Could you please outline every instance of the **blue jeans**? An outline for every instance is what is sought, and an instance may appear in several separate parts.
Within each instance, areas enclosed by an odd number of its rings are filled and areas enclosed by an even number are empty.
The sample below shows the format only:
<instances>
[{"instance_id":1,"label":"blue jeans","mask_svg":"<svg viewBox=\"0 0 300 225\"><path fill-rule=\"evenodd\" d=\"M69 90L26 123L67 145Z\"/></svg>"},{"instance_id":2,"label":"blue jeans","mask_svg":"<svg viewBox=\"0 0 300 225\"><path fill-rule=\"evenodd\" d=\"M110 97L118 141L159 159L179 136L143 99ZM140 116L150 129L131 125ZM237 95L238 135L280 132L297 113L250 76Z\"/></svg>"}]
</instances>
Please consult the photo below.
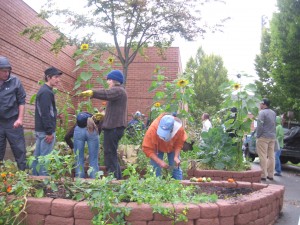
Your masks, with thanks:
<instances>
[{"instance_id":1,"label":"blue jeans","mask_svg":"<svg viewBox=\"0 0 300 225\"><path fill-rule=\"evenodd\" d=\"M33 175L38 176L47 176L48 174L45 168L41 165L39 170L37 170L38 158L40 156L44 156L50 154L53 149L55 142L56 138L55 131L53 134L54 137L51 143L50 144L45 141L46 133L44 132L35 132L36 140L36 147L34 152L34 156L37 158L33 161L32 166L33 172L32 170Z\"/></svg>"},{"instance_id":2,"label":"blue jeans","mask_svg":"<svg viewBox=\"0 0 300 225\"><path fill-rule=\"evenodd\" d=\"M276 173L281 174L282 171L281 168L280 156L282 151L282 149L281 149L275 152L275 169Z\"/></svg>"},{"instance_id":3,"label":"blue jeans","mask_svg":"<svg viewBox=\"0 0 300 225\"><path fill-rule=\"evenodd\" d=\"M182 171L180 167L176 168L174 158L175 152L169 152L171 153L166 153L167 155L168 160L170 168L171 167L173 167L172 174L172 178L176 179L177 180L182 180L183 174L182 176ZM150 162L156 172L156 176L161 176L161 168L152 158ZM158 158L162 160L163 160L164 154L164 153L159 151L157 154Z\"/></svg>"},{"instance_id":4,"label":"blue jeans","mask_svg":"<svg viewBox=\"0 0 300 225\"><path fill-rule=\"evenodd\" d=\"M87 128L81 128L77 126L76 125L74 132L74 137L73 135L74 143L74 152L76 155L76 160L75 175L76 177L85 178L84 163L84 151L85 143L86 141L88 145L89 157L89 166L93 168L92 172L89 174L90 178L95 178L95 174L99 171L98 159L99 149L100 144L98 131L96 130L91 133L88 132Z\"/></svg>"}]
</instances>

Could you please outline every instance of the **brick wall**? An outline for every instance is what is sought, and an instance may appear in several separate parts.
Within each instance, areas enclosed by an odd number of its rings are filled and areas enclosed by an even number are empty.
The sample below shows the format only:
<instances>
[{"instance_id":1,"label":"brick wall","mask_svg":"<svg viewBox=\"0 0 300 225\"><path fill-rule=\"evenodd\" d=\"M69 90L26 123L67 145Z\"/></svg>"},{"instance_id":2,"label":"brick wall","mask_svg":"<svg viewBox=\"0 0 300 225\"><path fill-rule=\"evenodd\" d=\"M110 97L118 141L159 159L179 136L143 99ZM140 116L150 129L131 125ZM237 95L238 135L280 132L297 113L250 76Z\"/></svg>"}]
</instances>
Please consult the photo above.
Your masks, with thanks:
<instances>
[{"instance_id":1,"label":"brick wall","mask_svg":"<svg viewBox=\"0 0 300 225\"><path fill-rule=\"evenodd\" d=\"M148 113L151 106L154 93L148 93L148 89L150 86L152 81L153 73L157 65L165 68L164 74L168 79L170 81L176 79L178 75L182 72L181 67L179 48L172 48L168 49L164 58L157 55L157 50L153 48L145 50L145 54L150 58L146 60L142 57L137 57L135 61L131 65L129 69L128 76L127 86L129 102L128 109L129 114L133 113L138 110L146 115Z\"/></svg>"},{"instance_id":2,"label":"brick wall","mask_svg":"<svg viewBox=\"0 0 300 225\"><path fill-rule=\"evenodd\" d=\"M29 25L39 24L50 25L46 22L36 17L36 12L21 0L14 0L10 1L0 0L0 16L1 20L0 27L0 55L8 57L12 65L13 71L21 80L26 91L27 96L26 101L26 111L24 123L24 128L27 130L34 130L34 118L28 111L34 111L34 105L29 103L32 95L36 94L39 88L38 81L43 79L43 73L45 69L52 65L63 71L64 75L60 87L57 88L63 92L72 89L75 78L75 74L71 74L75 64L71 56L74 49L73 47L66 47L62 52L57 55L55 55L49 51L51 44L55 39L55 35L47 35L38 42L31 41L26 37L19 35Z\"/></svg>"},{"instance_id":3,"label":"brick wall","mask_svg":"<svg viewBox=\"0 0 300 225\"><path fill-rule=\"evenodd\" d=\"M75 67L75 63L72 58L72 54L75 48L71 47L67 47L57 55L55 55L49 51L51 44L55 39L54 35L47 34L38 42L31 41L26 37L20 35L26 26L37 24L51 25L50 24L36 17L37 13L21 0L11 0L13 1L0 0L1 7L0 12L1 21L0 26L0 55L7 56L10 60L13 67L13 73L19 76L25 87L27 94L27 101L26 110L34 110L34 105L30 105L29 101L32 95L36 93L39 87L37 81L43 79L43 72L48 66L52 65L58 68L64 72L63 78L59 89L64 92L71 91L78 74L72 72ZM178 74L182 72L179 49L180 48L174 47L167 50L164 57L158 56L156 48L150 48L145 51L146 57L137 56L133 63L129 67L127 83L126 89L127 89L129 100L128 115L138 110L146 114L152 101L153 94L149 94L147 91L150 86L154 70L157 65L166 68L165 75L171 80L175 79ZM26 113L25 120L25 127L30 130L34 129L33 117Z\"/></svg>"},{"instance_id":4,"label":"brick wall","mask_svg":"<svg viewBox=\"0 0 300 225\"><path fill-rule=\"evenodd\" d=\"M13 68L12 72L18 76L21 80L27 93L26 106L26 112L24 122L25 131L34 131L34 118L28 111L34 111L34 104L30 104L30 100L32 95L36 94L39 88L38 81L43 79L43 71L50 66L54 66L60 69L64 74L61 80L61 85L57 88L64 93L70 92L73 88L75 80L79 73L72 72L75 67L75 62L72 57L75 47L68 46L56 55L50 51L51 45L56 38L54 34L46 34L40 41L36 42L29 40L28 37L21 36L20 34L27 26L41 24L51 26L48 22L37 17L37 13L24 2L21 0L0 0L0 16L1 20L0 27L0 54L9 58ZM128 120L131 119L130 115L138 110L147 115L152 101L153 93L148 93L154 69L158 65L166 68L165 74L171 80L175 79L178 74L182 72L179 49L175 47L167 50L164 58L158 55L156 48L150 48L146 50L146 57L137 56L133 63L129 67L127 83L126 87L129 99L128 106ZM96 107L100 107L100 101L93 101ZM76 97L73 102L76 103Z\"/></svg>"}]
</instances>

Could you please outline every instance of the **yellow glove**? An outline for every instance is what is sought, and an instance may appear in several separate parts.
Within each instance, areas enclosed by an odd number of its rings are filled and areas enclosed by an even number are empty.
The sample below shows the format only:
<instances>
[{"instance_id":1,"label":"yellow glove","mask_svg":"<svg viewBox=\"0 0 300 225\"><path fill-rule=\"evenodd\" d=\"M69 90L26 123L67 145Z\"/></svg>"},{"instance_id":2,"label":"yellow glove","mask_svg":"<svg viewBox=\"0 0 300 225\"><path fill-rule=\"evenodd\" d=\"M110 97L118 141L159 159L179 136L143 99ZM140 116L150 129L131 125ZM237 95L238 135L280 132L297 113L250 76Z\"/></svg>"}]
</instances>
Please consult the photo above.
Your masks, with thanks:
<instances>
[{"instance_id":1,"label":"yellow glove","mask_svg":"<svg viewBox=\"0 0 300 225\"><path fill-rule=\"evenodd\" d=\"M95 113L92 118L95 120L93 121L99 121L103 120L104 116L104 113L100 113L99 111L99 113Z\"/></svg>"},{"instance_id":2,"label":"yellow glove","mask_svg":"<svg viewBox=\"0 0 300 225\"><path fill-rule=\"evenodd\" d=\"M89 97L93 96L93 91L91 90L86 90L88 91L84 91L79 94L79 96L84 97Z\"/></svg>"}]
</instances>

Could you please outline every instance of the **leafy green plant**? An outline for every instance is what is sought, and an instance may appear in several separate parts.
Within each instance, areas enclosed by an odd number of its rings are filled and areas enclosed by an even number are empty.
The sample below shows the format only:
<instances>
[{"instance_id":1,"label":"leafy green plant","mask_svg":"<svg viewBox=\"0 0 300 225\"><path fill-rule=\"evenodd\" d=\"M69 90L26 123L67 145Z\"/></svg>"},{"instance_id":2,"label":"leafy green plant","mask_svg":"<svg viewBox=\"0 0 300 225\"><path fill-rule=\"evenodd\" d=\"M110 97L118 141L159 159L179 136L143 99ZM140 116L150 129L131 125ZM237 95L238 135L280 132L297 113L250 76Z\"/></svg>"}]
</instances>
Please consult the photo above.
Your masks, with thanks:
<instances>
[{"instance_id":1,"label":"leafy green plant","mask_svg":"<svg viewBox=\"0 0 300 225\"><path fill-rule=\"evenodd\" d=\"M57 150L53 150L50 154L44 156L40 156L37 158L38 162L37 166L37 170L39 170L42 164L45 168L51 179L57 181L62 181L66 179L71 176L75 163L75 154L67 155L65 155L61 154L61 152ZM35 156L32 156L28 158L28 163L30 167L35 159Z\"/></svg>"},{"instance_id":2,"label":"leafy green plant","mask_svg":"<svg viewBox=\"0 0 300 225\"><path fill-rule=\"evenodd\" d=\"M112 178L108 177L100 180L94 180L91 185L99 188L105 192L91 194L92 198L89 199L89 205L99 213L93 218L93 224L126 224L123 217L130 214L130 209L118 206L116 206L116 203L125 202L136 202L139 204L146 203L150 204L153 209L153 212L159 213L168 217L172 218L174 223L180 221L187 221L186 215L188 208L182 213L175 213L175 211L164 207L161 203L170 203L207 202L216 202L216 196L214 195L209 196L205 195L201 195L201 197L197 197L197 194L193 194L194 189L190 186L185 186L174 180L170 176L167 180L158 178L154 175L153 171L148 170L148 172L142 180L136 170L136 165L128 166L123 175L129 178L118 183L111 183ZM109 198L111 202L107 201Z\"/></svg>"},{"instance_id":3,"label":"leafy green plant","mask_svg":"<svg viewBox=\"0 0 300 225\"><path fill-rule=\"evenodd\" d=\"M112 224L117 225L122 224L126 224L125 217L130 214L130 208L123 207L118 203L125 202L137 202L138 204L145 203L150 204L154 212L160 213L171 218L174 224L179 221L186 221L187 208L182 213L176 213L174 210L165 208L161 203L188 203L211 202L216 202L218 196L197 193L195 185L184 185L179 181L175 180L168 176L164 179L156 177L151 167L142 179L136 169L136 165L129 165L122 175L128 179L116 182L113 176L103 177L99 172L96 178L91 180L77 179L64 186L65 190L69 193L66 197L79 201L86 200L91 208L96 214L92 222L94 224ZM1 171L1 190L0 215L5 224L20 224L19 217L20 213L24 211L26 204L26 196L32 196L41 197L46 196L43 187L47 187L48 191L57 191L57 185L60 182L68 182L66 179L60 179L55 176L47 181L30 179L26 173L22 171L17 171L14 176L12 172L6 172L12 168L18 169L15 164L8 161L5 165L0 167ZM52 155L51 157L47 156L40 157L41 162L52 162L60 168L68 162L69 158ZM4 179L12 186L9 192L5 191L7 187L5 186ZM12 201L6 201L8 194L14 194L15 196ZM49 174L56 166L50 167L45 166L49 169ZM61 175L68 171L63 172L59 169Z\"/></svg>"},{"instance_id":4,"label":"leafy green plant","mask_svg":"<svg viewBox=\"0 0 300 225\"><path fill-rule=\"evenodd\" d=\"M222 104L223 111L219 112L224 114L219 117L223 117L223 122L219 124L215 124L215 127L206 132L202 132L201 137L202 137L202 141L199 147L200 149L198 156L198 158L201 163L202 167L206 167L212 169L243 170L249 167L243 160L242 151L242 143L244 135L250 132L251 123L258 113L258 109L259 97L256 92L256 86L253 84L248 84L244 86L242 84L231 81L224 83L220 86L220 90L223 90L223 94L224 100ZM234 107L237 111L235 112L230 111ZM241 78L240 73L237 78Z\"/></svg>"},{"instance_id":5,"label":"leafy green plant","mask_svg":"<svg viewBox=\"0 0 300 225\"><path fill-rule=\"evenodd\" d=\"M138 145L141 145L145 134L145 130L143 127L142 121L141 123L137 124L133 124L135 125L131 127L126 129L125 130L124 134L121 140L120 139L120 144Z\"/></svg>"},{"instance_id":6,"label":"leafy green plant","mask_svg":"<svg viewBox=\"0 0 300 225\"><path fill-rule=\"evenodd\" d=\"M70 123L74 123L75 117L74 115L69 112L75 112L75 107L73 103L71 98L70 93L64 93L60 91L57 91L56 104L58 112L58 118L56 130L56 140L59 142L63 142L65 136L67 132L70 127Z\"/></svg>"},{"instance_id":7,"label":"leafy green plant","mask_svg":"<svg viewBox=\"0 0 300 225\"><path fill-rule=\"evenodd\" d=\"M16 163L9 160L5 161L4 160L4 164L0 165L0 224L10 224L14 225L21 224L23 220L21 216L25 211L26 204L27 200L27 196L32 194L34 190L31 184L26 173L26 172L18 170ZM7 199L9 195L13 195L15 196L8 201Z\"/></svg>"},{"instance_id":8,"label":"leafy green plant","mask_svg":"<svg viewBox=\"0 0 300 225\"><path fill-rule=\"evenodd\" d=\"M154 103L151 106L150 118L151 122L154 119L162 112L178 113L178 117L185 118L192 121L193 119L187 109L187 106L192 107L193 105L192 98L190 97L194 95L193 85L186 77L182 75L181 77L171 82L167 81L167 77L163 75L164 71L164 68L157 66L154 72L155 75L150 87L148 90L150 92L155 91L155 94L153 98Z\"/></svg>"},{"instance_id":9,"label":"leafy green plant","mask_svg":"<svg viewBox=\"0 0 300 225\"><path fill-rule=\"evenodd\" d=\"M233 170L237 171L240 170L244 170L243 160L241 164L235 163L240 160L236 145L231 137L229 137L228 133L224 132L224 128L221 126L217 126L212 128L207 132L203 132L201 137L203 142L200 146L200 150L197 157L202 167L205 167L206 169L229 170Z\"/></svg>"}]
</instances>

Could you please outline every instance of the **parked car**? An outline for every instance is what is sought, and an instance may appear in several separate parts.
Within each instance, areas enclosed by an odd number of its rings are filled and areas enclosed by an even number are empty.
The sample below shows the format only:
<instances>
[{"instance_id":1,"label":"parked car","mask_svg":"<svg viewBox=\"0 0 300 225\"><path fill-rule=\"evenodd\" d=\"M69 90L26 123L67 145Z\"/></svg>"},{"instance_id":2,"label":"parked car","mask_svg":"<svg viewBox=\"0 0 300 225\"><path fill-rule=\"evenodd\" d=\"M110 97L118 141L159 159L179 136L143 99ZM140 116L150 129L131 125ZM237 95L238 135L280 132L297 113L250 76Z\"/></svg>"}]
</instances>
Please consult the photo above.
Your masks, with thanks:
<instances>
[{"instance_id":1,"label":"parked car","mask_svg":"<svg viewBox=\"0 0 300 225\"><path fill-rule=\"evenodd\" d=\"M284 164L288 162L289 161L294 164L296 164L300 163L300 126L295 126L290 129L286 128L282 128L284 129L284 145L280 158L281 163ZM256 150L256 131L255 131L250 134L245 136L245 138L243 144L243 148L244 156L250 160L251 161L252 161L257 157L258 157Z\"/></svg>"}]
</instances>

